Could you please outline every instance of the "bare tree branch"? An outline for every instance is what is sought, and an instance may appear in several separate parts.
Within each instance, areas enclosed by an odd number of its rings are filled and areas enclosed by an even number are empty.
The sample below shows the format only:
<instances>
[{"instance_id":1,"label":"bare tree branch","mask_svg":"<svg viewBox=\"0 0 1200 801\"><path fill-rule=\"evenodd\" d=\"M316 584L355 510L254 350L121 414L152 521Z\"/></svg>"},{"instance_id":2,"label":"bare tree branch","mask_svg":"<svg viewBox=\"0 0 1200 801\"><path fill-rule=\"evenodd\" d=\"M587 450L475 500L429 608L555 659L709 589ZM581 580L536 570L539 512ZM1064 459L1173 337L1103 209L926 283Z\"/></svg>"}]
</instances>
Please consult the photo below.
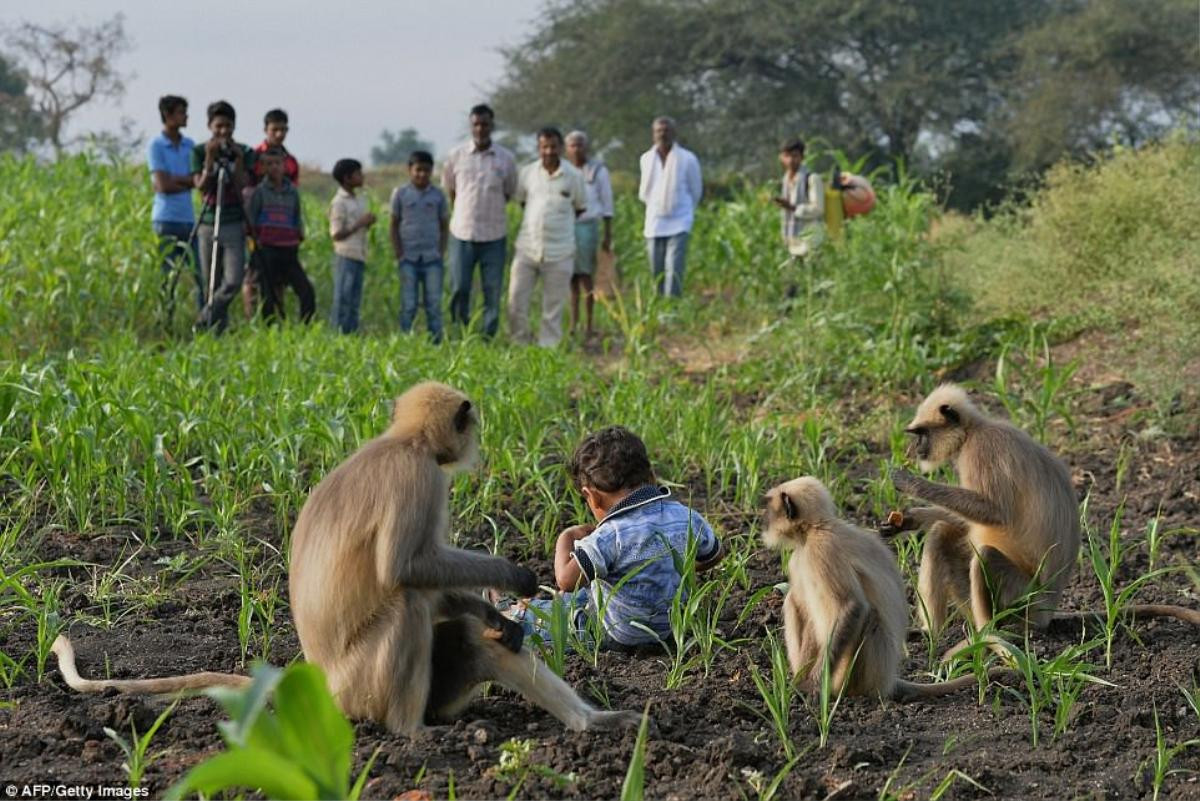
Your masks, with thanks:
<instances>
[{"instance_id":1,"label":"bare tree branch","mask_svg":"<svg viewBox=\"0 0 1200 801\"><path fill-rule=\"evenodd\" d=\"M47 138L58 154L66 147L65 128L71 115L95 99L119 99L125 92L124 76L115 66L119 56L128 51L130 44L124 30L124 16L118 15L96 26L39 25L27 22L8 28L5 33L5 41L14 52L26 62L26 76L34 107L44 120Z\"/></svg>"}]
</instances>

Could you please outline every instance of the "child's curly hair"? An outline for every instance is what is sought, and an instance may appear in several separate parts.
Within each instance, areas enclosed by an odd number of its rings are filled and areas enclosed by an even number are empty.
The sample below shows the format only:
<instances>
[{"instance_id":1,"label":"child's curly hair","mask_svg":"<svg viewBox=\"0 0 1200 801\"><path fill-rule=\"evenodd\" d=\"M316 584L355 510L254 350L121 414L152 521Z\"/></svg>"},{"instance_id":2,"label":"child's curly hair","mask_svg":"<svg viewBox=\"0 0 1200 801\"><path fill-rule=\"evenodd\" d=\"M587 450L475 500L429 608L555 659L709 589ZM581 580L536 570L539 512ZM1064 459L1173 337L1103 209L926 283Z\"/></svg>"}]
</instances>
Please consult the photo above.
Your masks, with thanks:
<instances>
[{"instance_id":1,"label":"child's curly hair","mask_svg":"<svg viewBox=\"0 0 1200 801\"><path fill-rule=\"evenodd\" d=\"M654 476L645 445L638 436L623 426L610 426L589 435L577 448L571 458L568 467L572 479L577 489L587 486L606 492L635 488L654 482Z\"/></svg>"}]
</instances>

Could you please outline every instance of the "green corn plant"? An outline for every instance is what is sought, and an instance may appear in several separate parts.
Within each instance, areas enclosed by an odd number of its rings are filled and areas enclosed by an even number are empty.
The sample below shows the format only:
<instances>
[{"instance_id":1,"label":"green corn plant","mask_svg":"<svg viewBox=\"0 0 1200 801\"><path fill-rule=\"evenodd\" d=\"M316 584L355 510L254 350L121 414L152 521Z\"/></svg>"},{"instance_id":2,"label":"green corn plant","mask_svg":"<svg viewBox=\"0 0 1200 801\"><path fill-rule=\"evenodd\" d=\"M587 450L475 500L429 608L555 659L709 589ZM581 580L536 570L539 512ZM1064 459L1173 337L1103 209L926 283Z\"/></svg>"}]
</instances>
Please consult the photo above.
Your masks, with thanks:
<instances>
[{"instance_id":1,"label":"green corn plant","mask_svg":"<svg viewBox=\"0 0 1200 801\"><path fill-rule=\"evenodd\" d=\"M648 738L649 726L649 715L650 703L647 702L639 728L634 747L623 783L620 797L621 801L642 801L644 795L646 747Z\"/></svg>"},{"instance_id":2,"label":"green corn plant","mask_svg":"<svg viewBox=\"0 0 1200 801\"><path fill-rule=\"evenodd\" d=\"M1155 728L1155 750L1153 756L1143 761L1139 767L1139 775L1149 771L1154 801L1158 799L1166 779L1171 775L1182 771L1182 769L1170 767L1175 758L1184 751L1190 748L1200 746L1200 738L1189 739L1172 746L1168 745L1165 739L1155 703L1153 707L1153 713Z\"/></svg>"},{"instance_id":3,"label":"green corn plant","mask_svg":"<svg viewBox=\"0 0 1200 801\"><path fill-rule=\"evenodd\" d=\"M772 633L768 632L765 648L768 655L769 675L764 677L753 662L748 663L751 678L763 701L766 711L754 710L757 715L772 725L786 759L791 760L796 756L795 746L790 733L792 702L797 691L785 649Z\"/></svg>"},{"instance_id":4,"label":"green corn plant","mask_svg":"<svg viewBox=\"0 0 1200 801\"><path fill-rule=\"evenodd\" d=\"M1026 706L1029 713L1032 745L1036 748L1040 740L1042 712L1050 709L1054 718L1053 736L1057 737L1066 731L1070 722L1070 712L1080 693L1087 684L1097 684L1111 687L1115 685L1094 675L1097 666L1084 661L1083 656L1100 646L1098 640L1069 646L1052 658L1042 661L1032 650L1027 636L1023 650L1010 643L1005 644L1027 691L1023 695L1014 689L1005 688Z\"/></svg>"},{"instance_id":5,"label":"green corn plant","mask_svg":"<svg viewBox=\"0 0 1200 801\"><path fill-rule=\"evenodd\" d=\"M139 735L134 721L130 721L131 736L128 740L109 727L104 727L103 732L115 742L125 755L125 761L121 767L127 774L130 789L136 789L140 787L145 770L162 755L149 753L149 745L154 736L178 704L177 700L163 710L144 734Z\"/></svg>"},{"instance_id":6,"label":"green corn plant","mask_svg":"<svg viewBox=\"0 0 1200 801\"><path fill-rule=\"evenodd\" d=\"M819 737L818 746L823 749L828 742L833 720L839 707L849 680L835 691L833 687L833 665L829 647L832 641L827 641L823 654L815 702L804 696L805 705L817 724ZM852 658L846 675L851 677L862 645L861 641Z\"/></svg>"},{"instance_id":7,"label":"green corn plant","mask_svg":"<svg viewBox=\"0 0 1200 801\"><path fill-rule=\"evenodd\" d=\"M331 695L321 669L310 663L298 662L283 670L264 665L254 667L252 684L245 689L213 688L205 693L219 702L231 719L217 724L227 749L194 767L167 791L165 798L180 799L197 794L207 797L236 788L254 790L274 799L348 799L358 801L375 758L374 753L355 781L349 780L355 733ZM266 708L273 694L274 710Z\"/></svg>"},{"instance_id":8,"label":"green corn plant","mask_svg":"<svg viewBox=\"0 0 1200 801\"><path fill-rule=\"evenodd\" d=\"M1120 535L1124 512L1124 501L1119 505L1110 524L1107 548L1101 545L1088 522L1086 513L1089 499L1085 498L1081 511L1087 543L1087 555L1100 586L1104 604L1102 624L1104 637L1105 663L1109 670L1112 666L1112 647L1118 627L1123 624L1126 611L1138 591L1150 581L1168 572L1172 568L1160 568L1149 570L1120 589L1116 585L1116 579L1126 548Z\"/></svg>"},{"instance_id":9,"label":"green corn plant","mask_svg":"<svg viewBox=\"0 0 1200 801\"><path fill-rule=\"evenodd\" d=\"M1189 707L1196 716L1198 721L1200 721L1200 685L1193 680L1193 685L1190 690L1181 686L1179 688L1185 699Z\"/></svg>"},{"instance_id":10,"label":"green corn plant","mask_svg":"<svg viewBox=\"0 0 1200 801\"><path fill-rule=\"evenodd\" d=\"M773 801L783 783L792 772L799 760L809 751L811 747L806 747L803 751L784 764L769 780L762 772L748 768L743 768L741 772L747 783L754 792L758 801ZM739 785L739 793L744 800L746 796Z\"/></svg>"}]
</instances>

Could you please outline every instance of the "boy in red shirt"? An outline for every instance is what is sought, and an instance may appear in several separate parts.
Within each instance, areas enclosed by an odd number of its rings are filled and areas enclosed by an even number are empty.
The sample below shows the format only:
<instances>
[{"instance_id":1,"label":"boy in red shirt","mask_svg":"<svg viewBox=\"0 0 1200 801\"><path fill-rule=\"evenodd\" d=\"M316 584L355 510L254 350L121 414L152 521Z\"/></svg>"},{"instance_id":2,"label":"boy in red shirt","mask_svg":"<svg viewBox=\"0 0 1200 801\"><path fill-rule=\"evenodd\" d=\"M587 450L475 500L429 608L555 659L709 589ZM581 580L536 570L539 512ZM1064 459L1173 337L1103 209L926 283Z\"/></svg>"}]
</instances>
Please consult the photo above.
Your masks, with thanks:
<instances>
[{"instance_id":1,"label":"boy in red shirt","mask_svg":"<svg viewBox=\"0 0 1200 801\"><path fill-rule=\"evenodd\" d=\"M255 147L255 152L260 155L273 147L279 148L283 154L284 174L293 187L298 187L300 176L299 162L283 145L289 131L289 117L283 109L276 108L267 112L264 117L264 140ZM255 313L256 295L261 283L259 260L252 254L248 261L242 287L242 293L244 312L247 319L251 319ZM265 167L261 162L256 162L250 175L245 199L247 204L254 187L265 178Z\"/></svg>"},{"instance_id":2,"label":"boy in red shirt","mask_svg":"<svg viewBox=\"0 0 1200 801\"><path fill-rule=\"evenodd\" d=\"M251 233L254 239L263 292L263 317L268 321L284 316L283 294L285 286L291 286L299 298L301 321L308 322L312 318L315 308L314 290L298 259L298 248L304 237L304 226L299 194L285 174L285 152L281 147L271 146L263 153L258 162L263 166L265 177L255 189L247 206Z\"/></svg>"}]
</instances>

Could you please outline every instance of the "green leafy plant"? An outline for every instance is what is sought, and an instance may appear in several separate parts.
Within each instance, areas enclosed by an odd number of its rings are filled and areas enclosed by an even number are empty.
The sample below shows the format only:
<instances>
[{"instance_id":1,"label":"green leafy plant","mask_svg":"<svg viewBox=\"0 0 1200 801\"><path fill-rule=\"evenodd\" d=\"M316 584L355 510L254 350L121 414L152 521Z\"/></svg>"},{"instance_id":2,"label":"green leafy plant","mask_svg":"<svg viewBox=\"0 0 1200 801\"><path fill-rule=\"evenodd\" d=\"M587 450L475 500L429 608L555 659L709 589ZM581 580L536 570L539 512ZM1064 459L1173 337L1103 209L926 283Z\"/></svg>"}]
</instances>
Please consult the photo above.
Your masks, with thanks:
<instances>
[{"instance_id":1,"label":"green leafy plant","mask_svg":"<svg viewBox=\"0 0 1200 801\"><path fill-rule=\"evenodd\" d=\"M500 779L513 783L508 799L516 799L529 774L535 774L550 781L560 790L579 781L573 772L563 774L533 760L532 754L537 745L537 740L512 738L500 744L500 756L497 765L492 768L493 773Z\"/></svg>"},{"instance_id":2,"label":"green leafy plant","mask_svg":"<svg viewBox=\"0 0 1200 801\"><path fill-rule=\"evenodd\" d=\"M822 662L815 705L805 695L805 704L817 723L820 748L824 748L828 742L833 719L843 697L848 681L834 693L833 684L833 667L830 647L831 643L827 641ZM854 667L862 646L860 642L847 669L847 676L852 676Z\"/></svg>"},{"instance_id":3,"label":"green leafy plant","mask_svg":"<svg viewBox=\"0 0 1200 801\"><path fill-rule=\"evenodd\" d=\"M1179 768L1171 768L1172 761L1183 751L1200 745L1200 738L1189 739L1173 745L1168 745L1162 729L1156 704L1153 705L1153 713L1155 728L1155 751L1153 756L1143 761L1139 767L1139 774L1149 769L1154 801L1158 799L1164 783L1169 776L1182 771Z\"/></svg>"},{"instance_id":4,"label":"green leafy plant","mask_svg":"<svg viewBox=\"0 0 1200 801\"><path fill-rule=\"evenodd\" d=\"M320 668L302 661L282 670L264 665L254 667L252 683L245 689L214 688L205 692L219 702L232 719L218 724L227 749L193 768L165 794L168 799L180 799L198 793L206 797L236 788L258 791L273 799L358 799L376 755L371 757L353 784L349 779L354 740L354 730L336 705ZM266 707L273 694L273 710Z\"/></svg>"},{"instance_id":5,"label":"green leafy plant","mask_svg":"<svg viewBox=\"0 0 1200 801\"><path fill-rule=\"evenodd\" d=\"M130 788L139 789L145 770L162 754L153 754L149 752L149 745L155 734L177 706L177 700L163 710L144 734L138 734L134 720L130 722L130 739L126 739L110 727L104 727L105 734L116 743L125 755L125 761L121 767L127 774Z\"/></svg>"},{"instance_id":6,"label":"green leafy plant","mask_svg":"<svg viewBox=\"0 0 1200 801\"><path fill-rule=\"evenodd\" d=\"M753 710L761 717L773 726L774 732L787 759L792 760L796 754L795 745L790 734L791 710L796 690L785 648L772 633L768 631L765 649L768 655L769 673L765 678L753 662L748 663L751 678L763 701L766 711Z\"/></svg>"},{"instance_id":7,"label":"green leafy plant","mask_svg":"<svg viewBox=\"0 0 1200 801\"><path fill-rule=\"evenodd\" d=\"M647 701L639 728L633 751L622 786L620 801L642 801L644 797L646 746L648 740L650 703Z\"/></svg>"},{"instance_id":8,"label":"green leafy plant","mask_svg":"<svg viewBox=\"0 0 1200 801\"><path fill-rule=\"evenodd\" d=\"M1102 623L1104 638L1106 668L1112 669L1112 647L1118 627L1124 623L1125 613L1137 592L1152 580L1173 570L1165 567L1150 570L1118 589L1116 583L1116 578L1127 548L1121 537L1121 530L1124 513L1124 501L1119 505L1109 526L1109 534L1106 549L1094 534L1088 521L1087 510L1090 498L1085 498L1081 511L1087 543L1087 555L1100 586L1104 605Z\"/></svg>"}]
</instances>

